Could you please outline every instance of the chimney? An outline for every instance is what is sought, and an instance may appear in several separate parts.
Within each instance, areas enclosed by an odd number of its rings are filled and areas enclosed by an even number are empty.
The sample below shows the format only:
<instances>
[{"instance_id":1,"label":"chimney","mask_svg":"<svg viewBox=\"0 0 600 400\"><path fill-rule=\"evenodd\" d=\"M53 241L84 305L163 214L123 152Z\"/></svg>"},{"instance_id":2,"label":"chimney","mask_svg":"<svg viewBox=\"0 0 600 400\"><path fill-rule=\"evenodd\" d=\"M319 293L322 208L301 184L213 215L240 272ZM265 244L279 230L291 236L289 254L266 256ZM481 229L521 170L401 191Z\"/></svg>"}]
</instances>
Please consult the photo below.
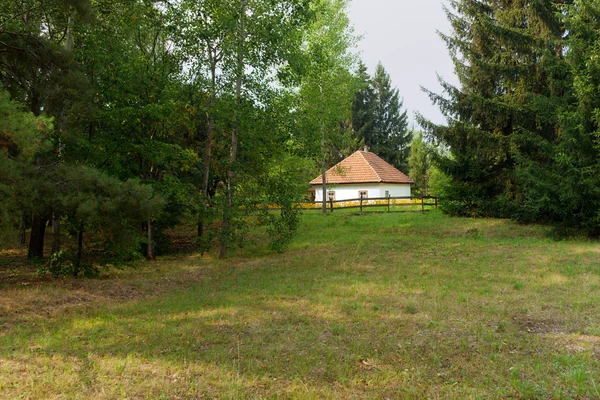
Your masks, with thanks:
<instances>
[{"instance_id":1,"label":"chimney","mask_svg":"<svg viewBox=\"0 0 600 400\"><path fill-rule=\"evenodd\" d=\"M364 152L369 152L369 147L365 145L364 148Z\"/></svg>"}]
</instances>

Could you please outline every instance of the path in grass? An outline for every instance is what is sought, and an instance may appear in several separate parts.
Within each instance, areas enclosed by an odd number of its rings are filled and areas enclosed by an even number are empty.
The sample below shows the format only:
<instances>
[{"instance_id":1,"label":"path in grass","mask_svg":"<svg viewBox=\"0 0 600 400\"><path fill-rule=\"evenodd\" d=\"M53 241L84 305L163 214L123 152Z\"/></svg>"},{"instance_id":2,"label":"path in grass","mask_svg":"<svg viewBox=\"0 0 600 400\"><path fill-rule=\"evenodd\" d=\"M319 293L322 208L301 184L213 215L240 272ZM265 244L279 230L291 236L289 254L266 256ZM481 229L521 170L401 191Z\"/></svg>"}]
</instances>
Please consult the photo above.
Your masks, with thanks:
<instances>
[{"instance_id":1,"label":"path in grass","mask_svg":"<svg viewBox=\"0 0 600 400\"><path fill-rule=\"evenodd\" d=\"M597 242L578 240L556 242L547 238L541 228L519 226L507 221L455 219L434 212L426 214L366 214L305 215L300 234L285 254L265 254L260 236L233 258L224 262L197 256L160 261L137 272L90 283L103 285L108 292L117 285L127 285L143 295L111 299L95 288L98 300L61 312L36 313L30 304L21 315L3 313L0 341L0 397L5 398L373 398L600 398L600 323L597 304L600 285L600 253ZM4 288L0 301L5 310L16 296L31 302L38 294L44 303L66 294L61 285L73 285L73 281Z\"/></svg>"}]
</instances>

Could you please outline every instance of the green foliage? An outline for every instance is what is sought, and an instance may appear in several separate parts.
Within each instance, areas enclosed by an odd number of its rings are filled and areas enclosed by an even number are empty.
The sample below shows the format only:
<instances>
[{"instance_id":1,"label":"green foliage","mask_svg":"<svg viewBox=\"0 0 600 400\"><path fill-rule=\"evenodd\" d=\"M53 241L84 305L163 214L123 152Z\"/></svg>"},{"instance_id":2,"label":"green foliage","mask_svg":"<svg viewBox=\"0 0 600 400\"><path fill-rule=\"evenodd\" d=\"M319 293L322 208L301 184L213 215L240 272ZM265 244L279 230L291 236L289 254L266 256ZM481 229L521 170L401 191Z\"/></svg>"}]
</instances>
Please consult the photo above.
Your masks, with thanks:
<instances>
[{"instance_id":1,"label":"green foliage","mask_svg":"<svg viewBox=\"0 0 600 400\"><path fill-rule=\"evenodd\" d=\"M373 89L371 85L371 78L368 73L366 65L360 59L357 72L357 84L358 86L352 106L352 128L359 142L356 144L360 147L364 146L366 140L373 128L374 118Z\"/></svg>"},{"instance_id":2,"label":"green foliage","mask_svg":"<svg viewBox=\"0 0 600 400\"><path fill-rule=\"evenodd\" d=\"M521 166L518 176L527 188L522 207L519 211L518 218L527 221L543 220L554 224L557 230L556 235L561 236L583 230L594 236L600 235L600 166L599 162L600 150L598 142L600 98L597 92L598 83L599 55L597 44L600 39L598 32L600 25L600 2L576 1L572 5L564 6L562 12L564 27L569 33L564 44L566 48L564 60L560 66L565 69L563 82L565 97L570 102L559 109L556 129L558 133L555 139L550 142L535 143L544 151L546 158L540 160L523 157L519 159Z\"/></svg>"},{"instance_id":3,"label":"green foliage","mask_svg":"<svg viewBox=\"0 0 600 400\"><path fill-rule=\"evenodd\" d=\"M147 253L148 257L168 251L167 229L190 220L199 221L199 233L205 227L204 247L215 239L243 246L249 227L243 211L267 200L281 205L281 215L264 217L275 249L281 252L297 228L299 218L292 204L301 199L316 156L328 153L331 160L354 146L349 120L354 81L350 73L354 59L348 51L354 43L344 0L251 0L154 2L142 1L48 1L0 3L0 229L12 235L17 225L30 230L30 255L43 256L45 231L51 215L56 226L78 240L77 249L67 248L52 263L52 274L79 274L86 257L81 254L90 239L102 250L101 265L119 266ZM319 146L321 135L327 133L328 142Z\"/></svg>"},{"instance_id":4,"label":"green foliage","mask_svg":"<svg viewBox=\"0 0 600 400\"><path fill-rule=\"evenodd\" d=\"M43 136L52 130L52 122L47 118L34 116L33 113L27 111L11 100L8 92L0 88L0 147L3 151L3 157L15 160L31 160L46 144Z\"/></svg>"},{"instance_id":5,"label":"green foliage","mask_svg":"<svg viewBox=\"0 0 600 400\"><path fill-rule=\"evenodd\" d=\"M443 199L447 198L446 192L451 184L450 178L439 169L435 166L431 166L429 173L429 182L428 180L429 188L429 193L430 195L439 197Z\"/></svg>"},{"instance_id":6,"label":"green foliage","mask_svg":"<svg viewBox=\"0 0 600 400\"><path fill-rule=\"evenodd\" d=\"M410 150L410 156L408 161L409 169L409 175L416 183L417 193L439 197L447 201L447 191L451 189L451 183L450 178L435 165L433 163L433 159L442 155L445 151L432 143L426 142L421 132L417 132L413 137ZM448 204L446 201L443 206Z\"/></svg>"},{"instance_id":7,"label":"green foliage","mask_svg":"<svg viewBox=\"0 0 600 400\"><path fill-rule=\"evenodd\" d=\"M364 139L366 144L372 151L397 168L406 170L410 149L411 133L408 129L407 110L402 111L403 103L399 96L399 90L391 87L391 78L381 63L379 63L371 82L373 98L373 126L371 131L366 131Z\"/></svg>"},{"instance_id":8,"label":"green foliage","mask_svg":"<svg viewBox=\"0 0 600 400\"><path fill-rule=\"evenodd\" d=\"M348 3L346 0L318 0L311 3L315 17L307 32L303 48L302 69L297 119L298 133L295 138L296 146L304 155L313 159L320 168L315 168L313 174L318 170L323 171L337 163L344 157L352 153L356 148L357 139L351 130L352 106L355 92L360 84L351 72L357 58L351 53L357 39L353 34L346 11Z\"/></svg>"},{"instance_id":9,"label":"green foliage","mask_svg":"<svg viewBox=\"0 0 600 400\"><path fill-rule=\"evenodd\" d=\"M52 254L46 263L39 264L37 274L43 277L50 275L54 278L67 277L81 277L92 278L97 277L101 270L97 266L90 264L81 264L77 258L75 252L71 250L62 250Z\"/></svg>"},{"instance_id":10,"label":"green foliage","mask_svg":"<svg viewBox=\"0 0 600 400\"><path fill-rule=\"evenodd\" d=\"M0 216L0 242L11 241L8 237L21 222L20 204L24 200L19 196L20 188L27 184L26 172L36 153L47 148L49 144L45 139L52 129L51 121L47 118L34 116L31 112L24 111L18 104L11 100L7 92L0 88Z\"/></svg>"},{"instance_id":11,"label":"green foliage","mask_svg":"<svg viewBox=\"0 0 600 400\"><path fill-rule=\"evenodd\" d=\"M438 104L448 120L448 126L438 126L420 118L431 139L448 147L450 153L435 155L436 166L451 179L444 189L445 209L455 214L509 217L528 222L541 221L553 224L561 232L585 231L593 235L600 234L598 210L600 206L598 137L597 50L600 4L596 1L535 1L527 0L505 3L466 0L453 2L448 17L453 27L452 35L442 35L453 57L460 87L443 84L446 97L428 92L434 102Z\"/></svg>"},{"instance_id":12,"label":"green foliage","mask_svg":"<svg viewBox=\"0 0 600 400\"><path fill-rule=\"evenodd\" d=\"M370 77L365 66L361 61L356 75L357 85L352 108L352 128L357 141L358 147L365 145L372 151L394 166L403 170L407 170L412 134L408 129L406 110L402 111L403 102L399 97L399 90L391 87L391 78L381 63L378 63L374 76Z\"/></svg>"},{"instance_id":13,"label":"green foliage","mask_svg":"<svg viewBox=\"0 0 600 400\"><path fill-rule=\"evenodd\" d=\"M423 140L423 136L421 132L418 132L413 138L410 148L410 155L408 161L409 175L414 182L415 180L417 192L425 195L429 195L429 182L431 174L431 155L426 143Z\"/></svg>"},{"instance_id":14,"label":"green foliage","mask_svg":"<svg viewBox=\"0 0 600 400\"><path fill-rule=\"evenodd\" d=\"M291 157L282 160L268 175L263 183L270 189L265 197L267 204L271 204L281 209L277 212L272 211L267 208L261 208L259 216L259 222L263 225L267 225L267 232L271 239L270 247L272 251L283 252L292 239L299 226L301 209L296 205L303 200L306 190L305 185L298 183L303 181L304 176L301 164L302 160L295 157Z\"/></svg>"},{"instance_id":15,"label":"green foliage","mask_svg":"<svg viewBox=\"0 0 600 400\"><path fill-rule=\"evenodd\" d=\"M447 13L454 30L451 36L443 36L455 63L455 69L460 80L460 89L447 84L443 85L448 98L428 92L448 118L448 126L438 126L421 119L422 123L434 139L449 147L449 154L436 157L437 165L452 178L452 189L447 193L451 201L461 205L456 209L461 213L512 216L523 194L523 188L518 184L516 176L517 163L516 158L520 156L535 159L543 158L537 143L554 137L554 110L562 94L554 92L551 83L558 73L547 70L554 56L546 48L562 33L551 31L556 19L552 15L552 2L523 1L502 5L489 1L457 1L452 4L456 14ZM538 111L541 107L549 108L543 113Z\"/></svg>"}]
</instances>

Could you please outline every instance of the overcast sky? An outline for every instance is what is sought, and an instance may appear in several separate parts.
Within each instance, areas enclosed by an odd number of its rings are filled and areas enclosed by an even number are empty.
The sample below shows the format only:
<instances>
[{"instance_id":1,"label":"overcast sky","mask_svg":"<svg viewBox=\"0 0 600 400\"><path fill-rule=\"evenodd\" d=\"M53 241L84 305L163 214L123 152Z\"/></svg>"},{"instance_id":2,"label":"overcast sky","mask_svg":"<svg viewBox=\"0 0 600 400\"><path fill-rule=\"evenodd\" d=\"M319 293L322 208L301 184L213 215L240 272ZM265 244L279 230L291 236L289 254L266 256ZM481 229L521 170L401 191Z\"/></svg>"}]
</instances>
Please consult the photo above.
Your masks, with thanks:
<instances>
[{"instance_id":1,"label":"overcast sky","mask_svg":"<svg viewBox=\"0 0 600 400\"><path fill-rule=\"evenodd\" d=\"M437 34L436 29L449 34L450 27L442 7L445 2L441 0L352 0L349 13L355 28L355 33L363 36L358 49L371 75L380 60L391 77L393 86L397 87L404 100L404 108L408 110L409 121L414 121L414 112L418 111L434 122L443 122L444 118L436 107L432 105L428 97L421 91L420 85L436 92L441 91L436 75L437 72L444 80L456 84L457 80L453 71L453 66L444 43Z\"/></svg>"}]
</instances>

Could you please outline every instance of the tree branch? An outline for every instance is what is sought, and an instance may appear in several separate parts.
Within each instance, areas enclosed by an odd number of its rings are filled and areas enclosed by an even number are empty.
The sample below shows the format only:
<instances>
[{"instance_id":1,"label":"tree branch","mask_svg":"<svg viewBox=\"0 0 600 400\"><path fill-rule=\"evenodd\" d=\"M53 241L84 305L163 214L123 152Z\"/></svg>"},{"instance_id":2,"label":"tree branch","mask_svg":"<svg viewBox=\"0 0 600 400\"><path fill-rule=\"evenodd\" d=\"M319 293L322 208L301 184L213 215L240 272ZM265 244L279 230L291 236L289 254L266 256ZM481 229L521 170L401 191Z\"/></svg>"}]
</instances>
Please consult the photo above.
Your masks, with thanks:
<instances>
[{"instance_id":1,"label":"tree branch","mask_svg":"<svg viewBox=\"0 0 600 400\"><path fill-rule=\"evenodd\" d=\"M37 9L43 6L43 1L40 1L40 4L37 5L13 15L1 22L0 23L0 29L1 29L9 22L21 16Z\"/></svg>"}]
</instances>

